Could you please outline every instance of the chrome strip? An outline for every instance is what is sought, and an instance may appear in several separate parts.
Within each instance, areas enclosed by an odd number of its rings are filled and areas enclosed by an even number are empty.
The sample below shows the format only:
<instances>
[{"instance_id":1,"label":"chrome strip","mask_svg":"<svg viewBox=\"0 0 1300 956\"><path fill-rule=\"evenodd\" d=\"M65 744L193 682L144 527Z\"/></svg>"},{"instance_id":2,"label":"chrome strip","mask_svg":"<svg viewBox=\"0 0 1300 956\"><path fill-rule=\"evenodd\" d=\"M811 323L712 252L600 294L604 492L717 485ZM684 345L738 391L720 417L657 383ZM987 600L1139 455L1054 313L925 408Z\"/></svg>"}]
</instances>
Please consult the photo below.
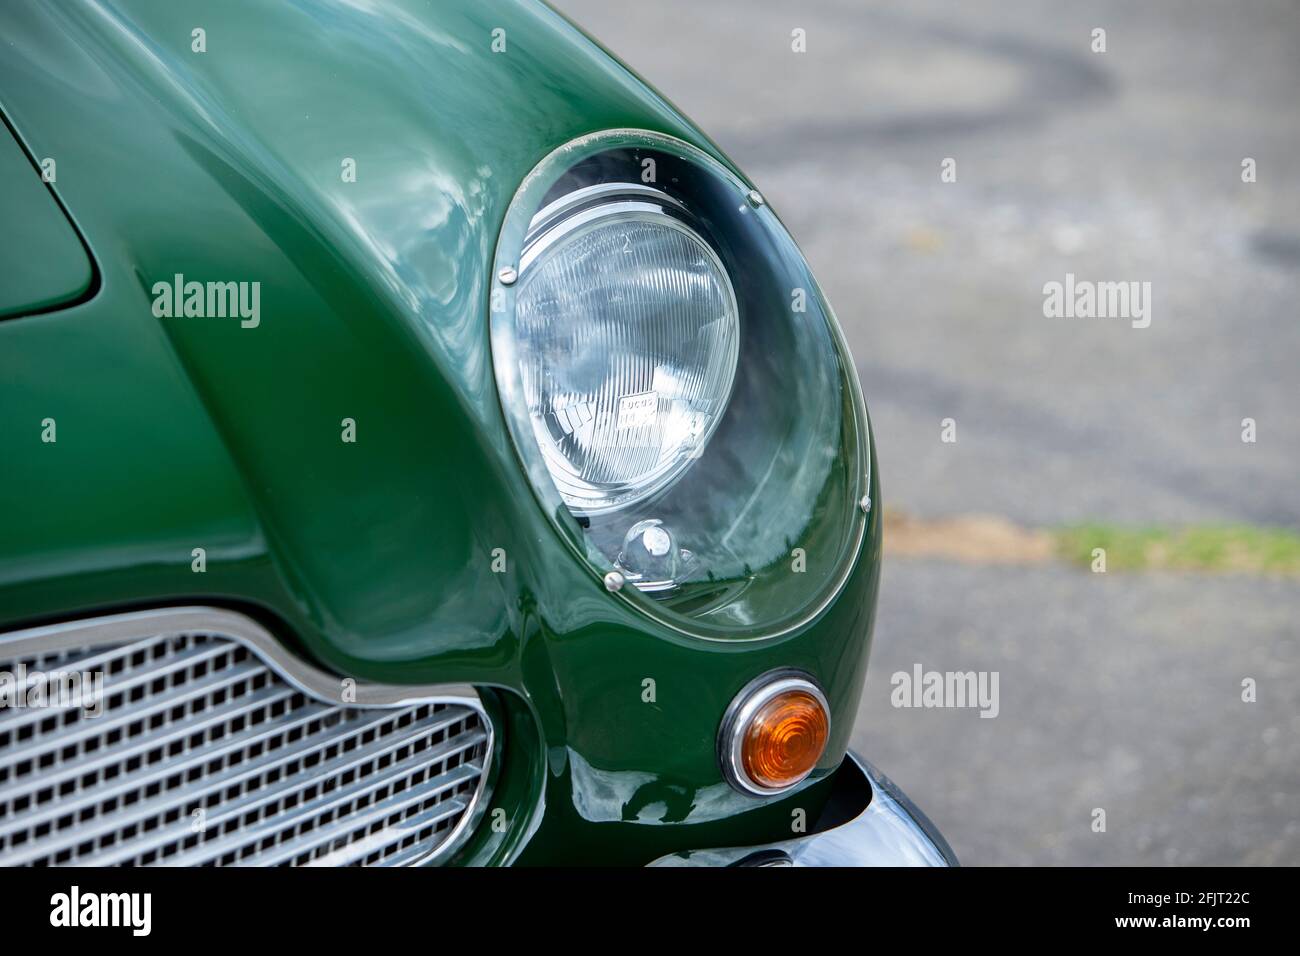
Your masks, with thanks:
<instances>
[{"instance_id":1,"label":"chrome strip","mask_svg":"<svg viewBox=\"0 0 1300 956\"><path fill-rule=\"evenodd\" d=\"M565 217L548 223L547 228L528 241L520 256L518 272L522 280L532 265L549 248L578 228L621 214L639 213L645 216L663 216L666 224L675 226L695 239L712 255L723 275L727 275L708 242L684 224L669 216L663 206L654 203L629 199L616 199L598 205L582 208Z\"/></svg>"},{"instance_id":2,"label":"chrome strip","mask_svg":"<svg viewBox=\"0 0 1300 956\"><path fill-rule=\"evenodd\" d=\"M684 211L685 207L680 201L657 188L648 185L620 180L581 187L558 198L537 212L530 221L525 245L550 228L555 222L568 217L574 210L585 205L603 204L615 199L640 200L659 206L670 206Z\"/></svg>"},{"instance_id":3,"label":"chrome strip","mask_svg":"<svg viewBox=\"0 0 1300 956\"><path fill-rule=\"evenodd\" d=\"M475 790L456 827L431 853L408 860L408 865L427 865L458 849L472 823L480 814L495 757L495 728L476 689L468 684L390 685L355 681L355 701L343 701L343 678L314 667L289 652L268 630L251 617L231 610L209 606L186 606L114 614L0 634L0 656L15 658L58 651L122 644L163 635L188 633L207 634L240 643L296 689L326 705L339 707L393 709L422 704L443 703L467 707L478 712L487 736L483 768Z\"/></svg>"},{"instance_id":4,"label":"chrome strip","mask_svg":"<svg viewBox=\"0 0 1300 956\"><path fill-rule=\"evenodd\" d=\"M337 706L391 708L424 703L456 703L484 711L477 691L469 684L391 685L356 682L356 701L343 701L343 679L307 664L286 650L280 642L256 620L234 611L208 606L189 606L117 614L0 634L0 654L15 656L127 642L172 633L208 633L242 643L293 686L325 704Z\"/></svg>"},{"instance_id":5,"label":"chrome strip","mask_svg":"<svg viewBox=\"0 0 1300 956\"><path fill-rule=\"evenodd\" d=\"M924 814L886 777L853 751L849 751L838 773L857 775L870 786L870 799L853 818L838 826L796 838L757 846L688 850L667 855L653 861L649 866L784 866L807 867L884 866L958 866L957 858L947 843Z\"/></svg>"}]
</instances>

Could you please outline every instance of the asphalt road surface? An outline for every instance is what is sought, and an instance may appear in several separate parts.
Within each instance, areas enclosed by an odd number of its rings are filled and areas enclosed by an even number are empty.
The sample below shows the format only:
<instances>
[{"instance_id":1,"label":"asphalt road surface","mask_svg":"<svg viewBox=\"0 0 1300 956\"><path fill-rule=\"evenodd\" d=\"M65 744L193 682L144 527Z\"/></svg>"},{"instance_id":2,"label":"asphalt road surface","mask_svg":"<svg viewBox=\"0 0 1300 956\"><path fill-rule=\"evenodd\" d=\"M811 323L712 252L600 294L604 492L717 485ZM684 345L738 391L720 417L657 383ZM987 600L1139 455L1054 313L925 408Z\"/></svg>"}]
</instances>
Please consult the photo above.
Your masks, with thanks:
<instances>
[{"instance_id":1,"label":"asphalt road surface","mask_svg":"<svg viewBox=\"0 0 1300 956\"><path fill-rule=\"evenodd\" d=\"M923 517L986 512L1042 527L1090 519L1131 523L1247 522L1300 528L1300 305L1300 6L1282 2L1041 3L823 0L815 3L559 0L557 6L663 91L739 163L794 232L836 308L855 355L875 427L885 503ZM1254 577L1161 573L1096 575L1062 565L1014 568L888 558L870 673L853 741L931 813L965 863L1300 864L1300 582ZM891 674L923 669L999 672L999 713L989 720L975 710L892 707ZM1136 329L1128 318L1045 318L1043 286L1070 273L1082 281L1151 283L1150 327ZM1241 442L1242 418L1256 420L1257 442ZM943 419L956 421L956 443L939 440ZM955 159L956 182L940 182L941 163ZM805 30L806 53L791 51L793 29ZM1093 52L1093 29L1105 29L1106 52ZM1242 701L1244 679L1256 681L1257 700ZM1254 159L1256 182L1242 182L1244 159ZM1095 832L1096 809L1106 810L1106 831Z\"/></svg>"}]
</instances>

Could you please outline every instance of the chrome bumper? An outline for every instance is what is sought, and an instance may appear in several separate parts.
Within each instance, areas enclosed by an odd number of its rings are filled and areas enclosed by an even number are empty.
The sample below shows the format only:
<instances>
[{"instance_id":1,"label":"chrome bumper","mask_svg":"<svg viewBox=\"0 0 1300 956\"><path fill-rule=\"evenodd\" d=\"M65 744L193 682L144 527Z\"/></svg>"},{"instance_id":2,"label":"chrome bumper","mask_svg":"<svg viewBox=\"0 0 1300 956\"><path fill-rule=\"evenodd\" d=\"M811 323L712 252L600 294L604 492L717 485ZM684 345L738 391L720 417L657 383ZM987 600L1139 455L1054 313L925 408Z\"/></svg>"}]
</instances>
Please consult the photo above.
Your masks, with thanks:
<instances>
[{"instance_id":1,"label":"chrome bumper","mask_svg":"<svg viewBox=\"0 0 1300 956\"><path fill-rule=\"evenodd\" d=\"M839 770L828 813L837 813L842 822L808 835L760 846L683 851L659 858L649 865L659 866L958 866L954 853L926 816L886 777L858 755L850 750Z\"/></svg>"}]
</instances>

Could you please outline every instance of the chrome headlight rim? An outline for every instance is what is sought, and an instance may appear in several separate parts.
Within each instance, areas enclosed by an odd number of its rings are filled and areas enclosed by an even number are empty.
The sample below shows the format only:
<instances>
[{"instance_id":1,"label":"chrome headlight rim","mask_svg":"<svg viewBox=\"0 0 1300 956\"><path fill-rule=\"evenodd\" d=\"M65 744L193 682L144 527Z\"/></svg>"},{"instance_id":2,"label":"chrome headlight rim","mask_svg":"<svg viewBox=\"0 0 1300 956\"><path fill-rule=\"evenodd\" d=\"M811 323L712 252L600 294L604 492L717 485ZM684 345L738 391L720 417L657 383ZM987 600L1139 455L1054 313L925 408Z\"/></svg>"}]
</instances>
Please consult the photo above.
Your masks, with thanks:
<instances>
[{"instance_id":1,"label":"chrome headlight rim","mask_svg":"<svg viewBox=\"0 0 1300 956\"><path fill-rule=\"evenodd\" d=\"M489 297L490 344L498 395L512 444L534 496L563 541L593 578L611 591L610 598L632 606L659 625L684 637L729 643L775 639L798 630L819 617L834 602L862 561L871 508L858 509L857 502L870 500L872 458L869 421L851 355L831 309L797 247L779 219L748 182L712 154L676 137L644 129L620 128L585 134L550 151L524 178L505 214L492 261ZM691 165L714 178L783 245L800 264L808 297L825 317L845 396L846 431L852 437L839 451L851 460L856 477L851 507L845 508L841 521L849 534L829 584L795 614L771 623L717 624L670 611L636 588L609 586L615 563L591 545L584 533L585 521L564 502L535 439L518 368L519 352L506 324L513 318L522 262L530 239L545 229L547 219L562 214L567 195L547 200L567 171L602 153L620 150L658 151ZM662 191L630 181L599 184L610 191L601 202L621 192L636 200Z\"/></svg>"}]
</instances>

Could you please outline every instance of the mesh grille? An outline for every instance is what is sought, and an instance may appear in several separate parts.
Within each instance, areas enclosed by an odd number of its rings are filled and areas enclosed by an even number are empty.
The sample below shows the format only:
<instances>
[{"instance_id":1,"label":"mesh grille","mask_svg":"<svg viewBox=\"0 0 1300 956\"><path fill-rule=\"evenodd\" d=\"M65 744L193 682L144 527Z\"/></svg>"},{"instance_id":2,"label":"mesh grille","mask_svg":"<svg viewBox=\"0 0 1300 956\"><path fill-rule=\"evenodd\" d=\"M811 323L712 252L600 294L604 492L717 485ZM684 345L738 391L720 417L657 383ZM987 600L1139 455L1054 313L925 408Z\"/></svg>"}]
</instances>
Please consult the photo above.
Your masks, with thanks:
<instances>
[{"instance_id":1,"label":"mesh grille","mask_svg":"<svg viewBox=\"0 0 1300 956\"><path fill-rule=\"evenodd\" d=\"M0 644L0 672L29 675L24 689L40 685L53 702L60 672L102 674L102 713L82 708L83 699L38 707L0 707L0 865L402 865L427 857L454 833L480 786L490 741L479 711L455 703L427 703L380 709L325 704L291 685L242 643L212 634L163 635L123 644L5 658Z\"/></svg>"}]
</instances>

